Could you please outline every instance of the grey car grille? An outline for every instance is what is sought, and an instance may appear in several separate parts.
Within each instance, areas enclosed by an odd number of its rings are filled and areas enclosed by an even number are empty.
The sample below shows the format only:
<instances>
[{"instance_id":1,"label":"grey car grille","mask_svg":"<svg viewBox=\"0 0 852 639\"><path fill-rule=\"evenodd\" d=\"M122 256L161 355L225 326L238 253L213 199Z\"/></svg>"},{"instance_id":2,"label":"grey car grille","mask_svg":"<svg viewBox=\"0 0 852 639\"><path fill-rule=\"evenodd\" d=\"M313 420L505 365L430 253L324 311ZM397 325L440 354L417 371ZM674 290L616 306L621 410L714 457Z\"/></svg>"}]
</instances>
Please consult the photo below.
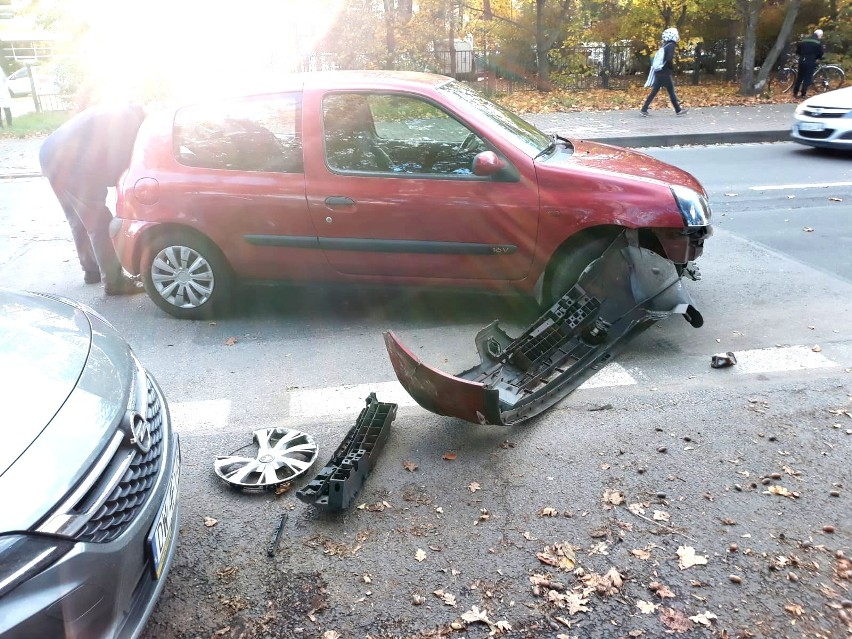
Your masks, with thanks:
<instances>
[{"instance_id":1,"label":"grey car grille","mask_svg":"<svg viewBox=\"0 0 852 639\"><path fill-rule=\"evenodd\" d=\"M146 416L150 425L152 445L146 454L136 449L132 459L119 481L85 525L74 537L80 541L99 542L108 542L118 537L133 520L141 507L145 504L154 485L160 468L163 449L163 426L164 414L160 396L150 379L146 379L147 385L147 403ZM121 448L115 457L127 457L126 449ZM97 483L90 493L97 491Z\"/></svg>"}]
</instances>

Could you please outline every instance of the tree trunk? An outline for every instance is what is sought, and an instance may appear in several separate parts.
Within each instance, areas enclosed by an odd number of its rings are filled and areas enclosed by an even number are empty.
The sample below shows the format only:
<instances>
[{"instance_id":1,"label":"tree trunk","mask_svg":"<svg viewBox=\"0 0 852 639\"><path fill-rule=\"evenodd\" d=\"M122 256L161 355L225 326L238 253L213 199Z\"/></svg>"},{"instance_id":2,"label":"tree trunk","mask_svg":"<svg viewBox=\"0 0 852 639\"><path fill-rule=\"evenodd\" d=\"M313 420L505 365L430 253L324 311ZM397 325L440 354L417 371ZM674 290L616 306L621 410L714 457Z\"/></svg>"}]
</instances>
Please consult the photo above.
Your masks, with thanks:
<instances>
[{"instance_id":1,"label":"tree trunk","mask_svg":"<svg viewBox=\"0 0 852 639\"><path fill-rule=\"evenodd\" d=\"M386 62L386 68L393 69L395 54L395 11L394 0L384 0L384 19L386 35L386 47L387 51Z\"/></svg>"},{"instance_id":2,"label":"tree trunk","mask_svg":"<svg viewBox=\"0 0 852 639\"><path fill-rule=\"evenodd\" d=\"M726 81L735 81L737 72L736 55L736 41L739 34L739 22L731 19L728 23L728 35L726 43L726 54L725 77Z\"/></svg>"},{"instance_id":3,"label":"tree trunk","mask_svg":"<svg viewBox=\"0 0 852 639\"><path fill-rule=\"evenodd\" d=\"M544 11L547 0L536 0L536 35L537 81L537 90L546 92L551 90L551 85L549 75L549 66L548 55L550 43L544 30Z\"/></svg>"},{"instance_id":4,"label":"tree trunk","mask_svg":"<svg viewBox=\"0 0 852 639\"><path fill-rule=\"evenodd\" d=\"M802 0L789 0L787 10L784 21L773 46L760 69L755 86L756 92L762 92L764 89L780 53L785 47L801 5Z\"/></svg>"},{"instance_id":5,"label":"tree trunk","mask_svg":"<svg viewBox=\"0 0 852 639\"><path fill-rule=\"evenodd\" d=\"M742 68L742 74L739 93L747 96L754 95L754 70L756 46L756 28L763 0L737 0L737 7L743 17L744 29L744 38Z\"/></svg>"}]
</instances>

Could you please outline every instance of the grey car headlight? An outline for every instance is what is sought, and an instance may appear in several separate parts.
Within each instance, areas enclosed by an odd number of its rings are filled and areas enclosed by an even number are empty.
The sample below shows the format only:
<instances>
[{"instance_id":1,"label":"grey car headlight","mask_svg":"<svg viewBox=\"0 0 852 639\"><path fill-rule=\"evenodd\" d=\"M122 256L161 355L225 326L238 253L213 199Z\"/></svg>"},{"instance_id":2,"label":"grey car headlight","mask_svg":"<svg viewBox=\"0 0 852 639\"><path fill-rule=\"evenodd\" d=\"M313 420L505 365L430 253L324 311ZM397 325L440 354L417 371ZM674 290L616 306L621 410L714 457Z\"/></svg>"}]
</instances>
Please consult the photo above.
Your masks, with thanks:
<instances>
[{"instance_id":1,"label":"grey car headlight","mask_svg":"<svg viewBox=\"0 0 852 639\"><path fill-rule=\"evenodd\" d=\"M38 574L57 561L74 547L74 542L55 537L18 534L12 534L0 537L0 599L22 583Z\"/></svg>"},{"instance_id":2,"label":"grey car headlight","mask_svg":"<svg viewBox=\"0 0 852 639\"><path fill-rule=\"evenodd\" d=\"M706 198L692 189L685 187L676 185L670 187L674 197L678 205L681 214L687 227L700 227L708 225L711 217L711 212L709 204Z\"/></svg>"}]
</instances>

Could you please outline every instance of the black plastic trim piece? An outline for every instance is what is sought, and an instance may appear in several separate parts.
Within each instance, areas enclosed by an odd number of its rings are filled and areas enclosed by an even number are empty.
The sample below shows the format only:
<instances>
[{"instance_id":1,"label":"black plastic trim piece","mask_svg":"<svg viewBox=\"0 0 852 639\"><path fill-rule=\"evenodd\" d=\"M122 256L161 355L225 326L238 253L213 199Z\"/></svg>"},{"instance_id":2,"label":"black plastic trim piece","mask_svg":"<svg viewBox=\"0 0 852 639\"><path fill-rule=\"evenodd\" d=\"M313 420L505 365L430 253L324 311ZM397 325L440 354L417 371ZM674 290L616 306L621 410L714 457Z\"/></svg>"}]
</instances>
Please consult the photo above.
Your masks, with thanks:
<instances>
[{"instance_id":1,"label":"black plastic trim piece","mask_svg":"<svg viewBox=\"0 0 852 639\"><path fill-rule=\"evenodd\" d=\"M327 511L342 511L349 507L361 489L369 473L373 468L390 432L390 426L396 416L397 404L379 402L375 393L371 393L366 399L366 406L360 413L355 423L337 449L328 463L316 477L304 487L296 492L297 498L303 502Z\"/></svg>"},{"instance_id":2,"label":"black plastic trim piece","mask_svg":"<svg viewBox=\"0 0 852 639\"><path fill-rule=\"evenodd\" d=\"M513 245L503 245L457 242L447 242L419 240L390 240L363 238L324 238L319 238L319 245L326 250L337 250L388 253L439 254L447 255L454 254L477 255L502 255L513 254L517 251L517 247Z\"/></svg>"},{"instance_id":3,"label":"black plastic trim piece","mask_svg":"<svg viewBox=\"0 0 852 639\"><path fill-rule=\"evenodd\" d=\"M260 246L271 246L295 248L320 249L319 238L312 236L297 236L275 235L259 235L253 234L243 236L244 240L250 244Z\"/></svg>"}]
</instances>

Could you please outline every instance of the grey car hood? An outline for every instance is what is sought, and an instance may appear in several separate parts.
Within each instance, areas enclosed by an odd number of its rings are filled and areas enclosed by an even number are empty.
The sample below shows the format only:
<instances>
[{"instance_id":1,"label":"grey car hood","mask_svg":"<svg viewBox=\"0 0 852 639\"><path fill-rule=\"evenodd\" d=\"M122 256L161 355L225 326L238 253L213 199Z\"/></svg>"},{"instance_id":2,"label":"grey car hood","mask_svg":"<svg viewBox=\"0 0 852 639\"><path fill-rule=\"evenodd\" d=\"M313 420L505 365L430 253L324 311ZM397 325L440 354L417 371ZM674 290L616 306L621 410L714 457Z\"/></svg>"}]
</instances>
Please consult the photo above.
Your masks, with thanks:
<instances>
[{"instance_id":1,"label":"grey car hood","mask_svg":"<svg viewBox=\"0 0 852 639\"><path fill-rule=\"evenodd\" d=\"M4 379L0 391L4 414L0 427L0 501L5 504L0 514L0 531L30 527L73 487L103 448L127 406L127 394L133 369L129 347L112 327L90 309L60 298L0 289L0 370Z\"/></svg>"}]
</instances>

